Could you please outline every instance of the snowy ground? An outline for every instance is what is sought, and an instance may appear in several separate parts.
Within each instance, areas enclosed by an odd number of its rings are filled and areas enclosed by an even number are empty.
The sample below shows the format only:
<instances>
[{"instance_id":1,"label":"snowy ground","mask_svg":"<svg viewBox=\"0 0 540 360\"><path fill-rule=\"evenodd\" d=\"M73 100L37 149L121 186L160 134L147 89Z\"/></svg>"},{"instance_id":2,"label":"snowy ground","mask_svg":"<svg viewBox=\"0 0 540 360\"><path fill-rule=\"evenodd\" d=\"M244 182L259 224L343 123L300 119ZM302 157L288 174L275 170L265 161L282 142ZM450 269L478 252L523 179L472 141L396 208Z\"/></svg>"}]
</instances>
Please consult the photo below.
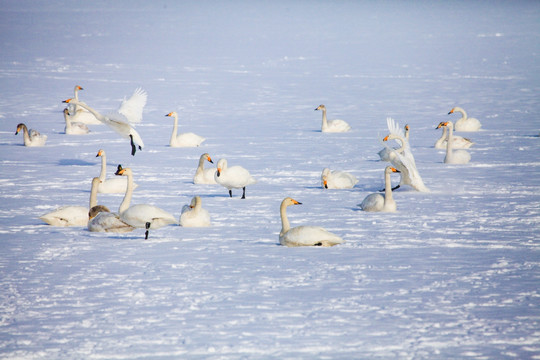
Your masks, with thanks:
<instances>
[{"instance_id":1,"label":"snowy ground","mask_svg":"<svg viewBox=\"0 0 540 360\"><path fill-rule=\"evenodd\" d=\"M510 2L343 2L126 2L91 1L82 3L10 1L0 7L0 41L0 358L13 359L266 359L436 358L483 359L540 359L540 203L539 186L540 4L532 1ZM107 150L110 177L118 164L132 168L138 185L132 203L152 203L178 216L193 195L200 195L214 222L211 228L193 229L171 226L152 231L147 242L141 229L127 234L90 233L86 228L61 228L44 225L37 217L62 205L87 205L91 178L99 173L98 149ZM388 116L411 126L411 144L420 173L432 193L419 193L405 187L394 192L399 211L392 214L363 213L357 206L365 196L382 188L384 164L377 159ZM71 97L74 84L82 85L81 99L102 112L112 110L139 85L148 91L149 98L139 130L147 147L132 158L128 143L104 126L93 126L91 135L65 135L61 101ZM453 106L461 106L483 123L482 131L464 134L475 142L470 165L444 165L444 153L432 147L440 133L434 129L441 120L457 120L458 115L446 115ZM192 179L199 156L204 152L248 169L259 182L248 188L246 201L235 190L233 200L222 187L193 185ZM343 237L347 243L331 248L286 248L278 245L279 203L288 195L304 203L288 210L291 225L318 224ZM207 137L201 148L180 149L167 146L173 121L163 115L178 110L181 129ZM319 176L324 167L349 171L361 180L353 190L322 190ZM345 135L320 133L321 114L312 110L323 102L331 118L344 118L354 129ZM48 135L46 147L28 149L14 133L19 121ZM99 203L117 209L123 195L99 194Z\"/></svg>"}]
</instances>

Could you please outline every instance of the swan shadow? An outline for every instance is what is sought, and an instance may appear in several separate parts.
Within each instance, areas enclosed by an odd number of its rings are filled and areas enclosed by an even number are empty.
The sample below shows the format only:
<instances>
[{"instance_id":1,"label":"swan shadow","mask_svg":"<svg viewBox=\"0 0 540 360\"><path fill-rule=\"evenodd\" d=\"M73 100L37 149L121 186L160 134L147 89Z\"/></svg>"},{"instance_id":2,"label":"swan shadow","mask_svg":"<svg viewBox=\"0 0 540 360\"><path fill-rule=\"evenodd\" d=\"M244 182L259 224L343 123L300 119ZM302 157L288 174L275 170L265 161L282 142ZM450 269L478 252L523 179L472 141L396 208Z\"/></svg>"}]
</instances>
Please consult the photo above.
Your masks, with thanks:
<instances>
[{"instance_id":1,"label":"swan shadow","mask_svg":"<svg viewBox=\"0 0 540 360\"><path fill-rule=\"evenodd\" d=\"M93 166L96 164L84 160L76 159L61 159L60 161L59 159L58 165L65 166L73 166L71 165L80 166Z\"/></svg>"}]
</instances>

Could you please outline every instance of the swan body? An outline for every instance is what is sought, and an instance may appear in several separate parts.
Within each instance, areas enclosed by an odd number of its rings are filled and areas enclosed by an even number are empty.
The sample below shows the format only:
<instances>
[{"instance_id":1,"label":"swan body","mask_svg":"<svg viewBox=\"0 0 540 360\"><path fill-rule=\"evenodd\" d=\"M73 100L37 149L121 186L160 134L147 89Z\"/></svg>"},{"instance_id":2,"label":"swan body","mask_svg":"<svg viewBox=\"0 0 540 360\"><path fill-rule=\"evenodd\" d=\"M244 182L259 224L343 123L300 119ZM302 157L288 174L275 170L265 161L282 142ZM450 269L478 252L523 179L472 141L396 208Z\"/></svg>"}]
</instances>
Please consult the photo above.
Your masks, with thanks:
<instances>
[{"instance_id":1,"label":"swan body","mask_svg":"<svg viewBox=\"0 0 540 360\"><path fill-rule=\"evenodd\" d=\"M91 208L88 215L90 219L88 222L88 227L89 231L94 232L108 232L121 233L130 232L136 229L121 220L118 214L110 212L110 210L103 206L98 205Z\"/></svg>"},{"instance_id":2,"label":"swan body","mask_svg":"<svg viewBox=\"0 0 540 360\"><path fill-rule=\"evenodd\" d=\"M72 120L69 115L69 111L66 107L63 112L64 114L64 119L66 124L64 129L65 133L66 134L79 135L84 134L88 134L90 131L87 125L81 122L77 122L73 121Z\"/></svg>"},{"instance_id":3,"label":"swan body","mask_svg":"<svg viewBox=\"0 0 540 360\"><path fill-rule=\"evenodd\" d=\"M63 227L80 226L87 226L89 219L89 209L97 205L97 188L100 181L96 176L92 181L91 191L89 203L89 207L79 206L67 206L61 207L56 210L40 216L41 220L50 225Z\"/></svg>"},{"instance_id":4,"label":"swan body","mask_svg":"<svg viewBox=\"0 0 540 360\"><path fill-rule=\"evenodd\" d=\"M453 137L453 123L450 121L446 122L442 122L438 125L436 129L438 129L443 126L448 128L448 139L446 149L446 155L443 163L452 164L466 164L471 160L471 155L465 150L453 150L453 145L454 143L452 139Z\"/></svg>"},{"instance_id":5,"label":"swan body","mask_svg":"<svg viewBox=\"0 0 540 360\"><path fill-rule=\"evenodd\" d=\"M396 147L392 149L388 147L385 146L383 149L378 152L381 161L391 162L390 161L390 155L393 150L398 150L399 148L400 147ZM405 128L405 138L408 142L409 140L409 132L410 128L409 125L405 125L404 130Z\"/></svg>"},{"instance_id":6,"label":"swan body","mask_svg":"<svg viewBox=\"0 0 540 360\"><path fill-rule=\"evenodd\" d=\"M107 167L106 160L106 153L104 150L100 149L95 157L101 157L101 169L99 177L101 181L98 187L98 193L125 193L127 187L128 179L125 177L106 178ZM134 183L134 189L137 188L138 184Z\"/></svg>"},{"instance_id":7,"label":"swan body","mask_svg":"<svg viewBox=\"0 0 540 360\"><path fill-rule=\"evenodd\" d=\"M328 168L324 168L322 172L321 177L321 183L323 188L328 189L345 189L352 188L358 183L358 179L353 175L349 173L341 171L332 171Z\"/></svg>"},{"instance_id":8,"label":"swan body","mask_svg":"<svg viewBox=\"0 0 540 360\"><path fill-rule=\"evenodd\" d=\"M338 119L334 120L327 120L326 109L325 105L321 104L314 111L322 110L322 121L321 132L348 132L351 128L349 124L343 120Z\"/></svg>"},{"instance_id":9,"label":"swan body","mask_svg":"<svg viewBox=\"0 0 540 360\"><path fill-rule=\"evenodd\" d=\"M202 202L200 196L196 196L192 198L190 205L185 205L182 210L179 221L179 224L184 227L206 227L211 225L210 216L207 210L202 207Z\"/></svg>"},{"instance_id":10,"label":"swan body","mask_svg":"<svg viewBox=\"0 0 540 360\"><path fill-rule=\"evenodd\" d=\"M204 169L204 162L207 161L213 163L212 159L208 153L203 153L200 157L198 166L195 174L193 180L194 184L217 184L217 183L214 177L216 170L215 168L210 168Z\"/></svg>"},{"instance_id":11,"label":"swan body","mask_svg":"<svg viewBox=\"0 0 540 360\"><path fill-rule=\"evenodd\" d=\"M94 115L87 110L81 107L74 104L68 104L68 111L70 118L71 122L77 122L89 125L95 125L102 124ZM84 89L80 86L75 84L74 91L74 98L79 102L78 92Z\"/></svg>"},{"instance_id":12,"label":"swan body","mask_svg":"<svg viewBox=\"0 0 540 360\"><path fill-rule=\"evenodd\" d=\"M471 147L474 143L469 139L461 136L453 135L452 146L455 149L466 149ZM447 126L442 126L443 131L441 136L435 143L434 147L438 149L446 149L447 145L448 138L447 131Z\"/></svg>"},{"instance_id":13,"label":"swan body","mask_svg":"<svg viewBox=\"0 0 540 360\"><path fill-rule=\"evenodd\" d=\"M230 197L232 197L232 189L237 189L242 188L243 192L242 199L245 199L245 190L246 186L256 183L256 180L250 175L249 171L244 168L240 166L236 166L228 167L227 159L220 159L217 164L217 170L215 173L214 178L216 182L229 190Z\"/></svg>"},{"instance_id":14,"label":"swan body","mask_svg":"<svg viewBox=\"0 0 540 360\"><path fill-rule=\"evenodd\" d=\"M279 237L280 245L291 247L306 246L321 246L328 247L343 243L343 239L321 227L317 226L300 226L291 228L286 213L286 208L291 205L300 205L301 203L287 196L282 202L280 208L280 212L282 227Z\"/></svg>"},{"instance_id":15,"label":"swan body","mask_svg":"<svg viewBox=\"0 0 540 360\"><path fill-rule=\"evenodd\" d=\"M205 139L205 138L190 132L191 133L185 133L177 134L178 130L178 114L175 112L171 112L164 116L173 117L174 119L174 124L172 134L170 140L170 147L198 147Z\"/></svg>"},{"instance_id":16,"label":"swan body","mask_svg":"<svg viewBox=\"0 0 540 360\"><path fill-rule=\"evenodd\" d=\"M459 107L453 107L448 114L452 114L455 112L461 112L462 116L455 124L455 130L457 131L470 132L477 131L481 128L481 124L479 120L475 118L469 118L465 110Z\"/></svg>"},{"instance_id":17,"label":"swan body","mask_svg":"<svg viewBox=\"0 0 540 360\"><path fill-rule=\"evenodd\" d=\"M130 168L120 168L116 173L116 175L127 176L128 183L125 195L118 212L121 220L130 225L137 228L156 229L171 224L177 224L177 220L173 215L158 207L146 204L141 204L130 206L133 189L133 175Z\"/></svg>"},{"instance_id":18,"label":"swan body","mask_svg":"<svg viewBox=\"0 0 540 360\"><path fill-rule=\"evenodd\" d=\"M421 192L428 192L430 191L425 185L416 167L416 164L408 142L405 137L402 130L397 123L391 118L387 118L387 125L390 130L390 134L385 137L382 141L386 141L394 139L400 142L401 146L399 149L391 151L389 156L390 162L401 174L400 184L393 189L398 189L401 185L408 185Z\"/></svg>"},{"instance_id":19,"label":"swan body","mask_svg":"<svg viewBox=\"0 0 540 360\"><path fill-rule=\"evenodd\" d=\"M16 130L15 135L17 135L22 129L23 133L23 137L24 145L30 147L44 146L47 139L47 135L41 134L37 131L33 129L29 130L25 124L19 123Z\"/></svg>"},{"instance_id":20,"label":"swan body","mask_svg":"<svg viewBox=\"0 0 540 360\"><path fill-rule=\"evenodd\" d=\"M365 211L372 212L395 212L397 207L392 195L391 180L390 176L392 172L398 172L398 170L388 165L385 169L385 194L375 193L368 195L362 202L359 206Z\"/></svg>"},{"instance_id":21,"label":"swan body","mask_svg":"<svg viewBox=\"0 0 540 360\"><path fill-rule=\"evenodd\" d=\"M130 124L127 118L122 114L118 112L109 114L105 116L101 114L94 109L84 103L78 101L74 99L68 99L63 102L79 105L84 108L91 112L95 117L103 123L107 125L115 131L120 135L125 138L130 139L132 149L131 154L134 155L138 146L141 151L144 146L142 139L136 130Z\"/></svg>"}]
</instances>

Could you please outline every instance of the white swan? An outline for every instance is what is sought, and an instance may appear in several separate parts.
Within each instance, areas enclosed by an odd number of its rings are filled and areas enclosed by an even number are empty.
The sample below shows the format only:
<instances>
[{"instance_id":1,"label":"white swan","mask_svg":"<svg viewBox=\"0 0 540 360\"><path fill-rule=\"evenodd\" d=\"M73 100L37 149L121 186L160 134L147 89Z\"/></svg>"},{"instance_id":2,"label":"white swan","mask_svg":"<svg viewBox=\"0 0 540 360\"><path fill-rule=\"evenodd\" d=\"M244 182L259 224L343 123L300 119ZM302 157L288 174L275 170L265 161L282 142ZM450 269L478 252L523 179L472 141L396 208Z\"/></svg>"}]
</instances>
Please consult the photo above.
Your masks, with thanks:
<instances>
[{"instance_id":1,"label":"white swan","mask_svg":"<svg viewBox=\"0 0 540 360\"><path fill-rule=\"evenodd\" d=\"M466 164L471 160L471 155L465 150L453 150L453 146L454 142L452 141L453 133L453 123L450 121L446 122L442 122L438 125L436 129L438 129L443 126L448 128L448 138L446 150L446 155L443 163L454 164Z\"/></svg>"},{"instance_id":2,"label":"white swan","mask_svg":"<svg viewBox=\"0 0 540 360\"><path fill-rule=\"evenodd\" d=\"M79 135L84 134L88 134L90 131L87 125L81 122L77 122L73 121L72 120L69 115L69 111L66 107L63 111L64 115L65 124L65 134Z\"/></svg>"},{"instance_id":3,"label":"white swan","mask_svg":"<svg viewBox=\"0 0 540 360\"><path fill-rule=\"evenodd\" d=\"M147 94L145 90L139 87L135 89L132 95L129 99L124 98L117 112L124 115L128 121L132 124L136 124L142 122L142 113L147 101Z\"/></svg>"},{"instance_id":4,"label":"white swan","mask_svg":"<svg viewBox=\"0 0 540 360\"><path fill-rule=\"evenodd\" d=\"M453 135L452 146L455 149L466 149L471 147L474 143L469 139L461 136ZM442 136L438 139L434 145L435 148L440 149L446 149L447 145L448 138L447 131L447 127L443 126L442 129Z\"/></svg>"},{"instance_id":5,"label":"white swan","mask_svg":"<svg viewBox=\"0 0 540 360\"><path fill-rule=\"evenodd\" d=\"M453 107L448 114L452 114L455 112L461 112L462 116L455 124L455 130L457 131L470 132L477 131L481 128L481 124L479 120L475 118L469 118L465 110L459 107Z\"/></svg>"},{"instance_id":6,"label":"white swan","mask_svg":"<svg viewBox=\"0 0 540 360\"><path fill-rule=\"evenodd\" d=\"M327 120L326 109L325 105L321 104L314 111L322 110L322 121L321 132L348 132L351 128L349 124L343 120L338 119L334 120Z\"/></svg>"},{"instance_id":7,"label":"white swan","mask_svg":"<svg viewBox=\"0 0 540 360\"><path fill-rule=\"evenodd\" d=\"M89 215L88 227L89 231L94 232L108 232L121 233L130 232L136 229L121 220L118 214L110 212L110 210L104 206L98 205L91 208L88 215Z\"/></svg>"},{"instance_id":8,"label":"white swan","mask_svg":"<svg viewBox=\"0 0 540 360\"><path fill-rule=\"evenodd\" d=\"M191 133L185 133L177 134L178 130L178 114L175 112L171 112L165 115L165 116L174 118L174 124L173 129L170 140L170 147L196 147L200 145L205 139L205 138L190 132Z\"/></svg>"},{"instance_id":9,"label":"white swan","mask_svg":"<svg viewBox=\"0 0 540 360\"><path fill-rule=\"evenodd\" d=\"M103 149L100 149L95 157L101 157L101 169L99 177L101 181L98 188L98 193L125 193L127 187L128 179L125 177L117 177L106 179L107 172L106 153ZM134 189L137 188L138 184L134 183Z\"/></svg>"},{"instance_id":10,"label":"white swan","mask_svg":"<svg viewBox=\"0 0 540 360\"><path fill-rule=\"evenodd\" d=\"M328 168L324 168L322 172L321 177L321 184L323 188L328 189L345 189L352 188L358 183L358 179L353 175L349 173L342 171L332 171Z\"/></svg>"},{"instance_id":11,"label":"white swan","mask_svg":"<svg viewBox=\"0 0 540 360\"><path fill-rule=\"evenodd\" d=\"M381 161L391 162L390 161L390 154L393 150L397 150L401 147L396 147L392 149L388 147L385 146L383 149L378 152ZM405 135L404 135L406 140L409 141L409 136L410 128L408 124L404 126L405 131ZM389 129L390 132L393 129Z\"/></svg>"},{"instance_id":12,"label":"white swan","mask_svg":"<svg viewBox=\"0 0 540 360\"><path fill-rule=\"evenodd\" d=\"M321 227L317 226L301 226L290 228L290 224L286 212L286 208L291 205L300 205L301 203L287 196L281 203L280 212L282 227L279 237L280 244L288 247L309 246L323 246L328 247L343 243L343 239Z\"/></svg>"},{"instance_id":13,"label":"white swan","mask_svg":"<svg viewBox=\"0 0 540 360\"><path fill-rule=\"evenodd\" d=\"M93 125L102 124L94 115L87 110L74 104L68 104L69 115L72 122L78 122L89 125ZM80 86L75 84L74 91L74 97L78 102L79 100L78 94L79 90L85 90Z\"/></svg>"},{"instance_id":14,"label":"white swan","mask_svg":"<svg viewBox=\"0 0 540 360\"><path fill-rule=\"evenodd\" d=\"M365 211L372 212L395 212L397 207L392 195L391 180L390 176L392 172L400 172L392 166L387 166L385 169L385 192L384 196L379 193L374 193L367 196L362 202L359 206Z\"/></svg>"},{"instance_id":15,"label":"white swan","mask_svg":"<svg viewBox=\"0 0 540 360\"><path fill-rule=\"evenodd\" d=\"M207 161L213 163L212 159L208 153L203 153L200 157L197 169L193 179L194 184L217 184L217 183L214 177L216 170L215 168L210 168L204 169L204 162Z\"/></svg>"},{"instance_id":16,"label":"white swan","mask_svg":"<svg viewBox=\"0 0 540 360\"><path fill-rule=\"evenodd\" d=\"M89 209L97 205L97 188L100 182L99 178L95 177L92 180L91 190L89 202L89 207L79 206L67 206L61 207L56 210L38 217L43 221L49 225L65 227L72 226L87 226L89 219Z\"/></svg>"},{"instance_id":17,"label":"white swan","mask_svg":"<svg viewBox=\"0 0 540 360\"><path fill-rule=\"evenodd\" d=\"M132 149L131 154L135 155L137 147L141 150L145 146L140 136L136 130L131 126L125 116L119 113L112 113L105 116L101 114L94 109L84 103L78 101L74 99L69 99L64 101L66 103L72 103L76 105L79 105L84 108L91 112L96 118L110 127L119 134L123 137L130 139Z\"/></svg>"},{"instance_id":18,"label":"white swan","mask_svg":"<svg viewBox=\"0 0 540 360\"><path fill-rule=\"evenodd\" d=\"M210 215L206 209L202 208L202 202L200 196L196 196L192 198L190 205L184 205L179 220L179 224L184 227L206 227L211 225L210 219Z\"/></svg>"},{"instance_id":19,"label":"white swan","mask_svg":"<svg viewBox=\"0 0 540 360\"><path fill-rule=\"evenodd\" d=\"M128 177L128 184L125 195L118 212L121 220L130 225L137 228L146 228L146 239L148 236L148 229L155 229L172 224L177 224L176 218L168 212L156 206L145 204L141 204L130 206L132 194L133 194L133 175L130 168L121 168L121 165L115 174Z\"/></svg>"},{"instance_id":20,"label":"white swan","mask_svg":"<svg viewBox=\"0 0 540 360\"><path fill-rule=\"evenodd\" d=\"M16 130L15 135L19 134L19 131L23 130L23 137L24 145L28 147L32 147L43 146L45 145L47 139L47 135L41 134L36 130L32 129L29 130L25 124L19 123Z\"/></svg>"},{"instance_id":21,"label":"white swan","mask_svg":"<svg viewBox=\"0 0 540 360\"><path fill-rule=\"evenodd\" d=\"M393 190L398 188L402 185L408 185L421 192L429 192L430 190L425 186L421 177L416 167L416 164L408 142L404 137L403 131L400 129L398 124L393 119L389 117L387 121L388 128L391 129L390 134L385 137L382 141L386 141L394 139L397 140L401 143L401 147L396 150L392 150L389 155L391 164L401 173L401 181Z\"/></svg>"},{"instance_id":22,"label":"white swan","mask_svg":"<svg viewBox=\"0 0 540 360\"><path fill-rule=\"evenodd\" d=\"M244 168L240 166L233 166L229 168L226 159L220 159L217 164L217 170L214 176L215 181L229 190L230 197L232 197L232 188L238 189L242 187L243 191L242 199L245 199L245 192L246 186L256 183L256 180L250 175L249 171Z\"/></svg>"}]
</instances>

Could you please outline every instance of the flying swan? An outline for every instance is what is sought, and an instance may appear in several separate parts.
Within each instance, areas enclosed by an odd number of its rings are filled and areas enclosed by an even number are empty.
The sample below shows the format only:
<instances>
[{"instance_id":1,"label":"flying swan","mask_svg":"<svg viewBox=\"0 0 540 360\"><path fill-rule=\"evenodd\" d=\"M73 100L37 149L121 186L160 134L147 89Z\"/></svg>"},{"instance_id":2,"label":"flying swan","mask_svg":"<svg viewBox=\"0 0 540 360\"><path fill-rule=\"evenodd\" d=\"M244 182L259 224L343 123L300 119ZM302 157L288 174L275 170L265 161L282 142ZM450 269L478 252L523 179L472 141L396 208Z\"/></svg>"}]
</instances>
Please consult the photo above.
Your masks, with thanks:
<instances>
[{"instance_id":1,"label":"flying swan","mask_svg":"<svg viewBox=\"0 0 540 360\"><path fill-rule=\"evenodd\" d=\"M242 199L245 199L246 186L256 183L256 180L250 175L249 171L244 168L240 166L233 166L229 168L228 164L226 159L220 159L217 164L217 170L215 173L214 178L216 182L229 190L229 194L232 199L232 188L237 189L242 188L243 192Z\"/></svg>"},{"instance_id":2,"label":"flying swan","mask_svg":"<svg viewBox=\"0 0 540 360\"><path fill-rule=\"evenodd\" d=\"M347 172L334 170L333 172L328 168L324 168L321 175L321 184L323 188L328 189L345 189L352 188L358 183L358 179L353 175Z\"/></svg>"},{"instance_id":3,"label":"flying swan","mask_svg":"<svg viewBox=\"0 0 540 360\"><path fill-rule=\"evenodd\" d=\"M19 123L16 130L15 135L17 135L23 129L23 137L24 145L28 147L32 147L43 146L45 145L47 139L47 135L41 134L36 130L32 129L29 130L25 124Z\"/></svg>"},{"instance_id":4,"label":"flying swan","mask_svg":"<svg viewBox=\"0 0 540 360\"><path fill-rule=\"evenodd\" d=\"M453 137L453 124L450 120L446 122L442 122L435 128L438 129L444 127L448 127L448 139L446 149L446 155L443 163L452 164L466 164L471 160L471 155L465 150L453 150L453 144L454 146Z\"/></svg>"},{"instance_id":5,"label":"flying swan","mask_svg":"<svg viewBox=\"0 0 540 360\"><path fill-rule=\"evenodd\" d=\"M468 118L467 114L465 110L459 107L453 107L448 114L452 114L455 112L461 112L462 116L455 124L455 130L457 131L470 132L477 131L481 128L481 124L479 120L475 118Z\"/></svg>"},{"instance_id":6,"label":"flying swan","mask_svg":"<svg viewBox=\"0 0 540 360\"><path fill-rule=\"evenodd\" d=\"M184 205L179 220L179 224L184 227L206 227L211 225L210 219L210 215L206 209L202 208L202 201L199 195L192 198L190 205Z\"/></svg>"},{"instance_id":7,"label":"flying swan","mask_svg":"<svg viewBox=\"0 0 540 360\"><path fill-rule=\"evenodd\" d=\"M170 140L170 147L198 147L205 139L205 138L195 134L193 132L177 134L178 130L178 116L177 112L171 112L165 115L165 116L174 118L174 124L173 129Z\"/></svg>"},{"instance_id":8,"label":"flying swan","mask_svg":"<svg viewBox=\"0 0 540 360\"><path fill-rule=\"evenodd\" d=\"M391 178L390 176L392 172L399 172L397 169L391 166L387 166L385 169L385 192L384 196L379 193L374 193L367 196L362 202L359 206L365 211L372 212L395 212L397 207L393 197L391 185Z\"/></svg>"},{"instance_id":9,"label":"flying swan","mask_svg":"<svg viewBox=\"0 0 540 360\"><path fill-rule=\"evenodd\" d=\"M334 120L327 120L326 109L325 105L321 104L314 111L322 110L322 121L321 132L348 132L351 128L349 124L343 120L338 119Z\"/></svg>"},{"instance_id":10,"label":"flying swan","mask_svg":"<svg viewBox=\"0 0 540 360\"><path fill-rule=\"evenodd\" d=\"M204 169L204 162L207 161L213 163L212 159L208 153L203 153L200 157L197 169L193 179L194 184L217 184L216 179L215 181L214 175L216 171L216 168L210 168Z\"/></svg>"}]
</instances>

